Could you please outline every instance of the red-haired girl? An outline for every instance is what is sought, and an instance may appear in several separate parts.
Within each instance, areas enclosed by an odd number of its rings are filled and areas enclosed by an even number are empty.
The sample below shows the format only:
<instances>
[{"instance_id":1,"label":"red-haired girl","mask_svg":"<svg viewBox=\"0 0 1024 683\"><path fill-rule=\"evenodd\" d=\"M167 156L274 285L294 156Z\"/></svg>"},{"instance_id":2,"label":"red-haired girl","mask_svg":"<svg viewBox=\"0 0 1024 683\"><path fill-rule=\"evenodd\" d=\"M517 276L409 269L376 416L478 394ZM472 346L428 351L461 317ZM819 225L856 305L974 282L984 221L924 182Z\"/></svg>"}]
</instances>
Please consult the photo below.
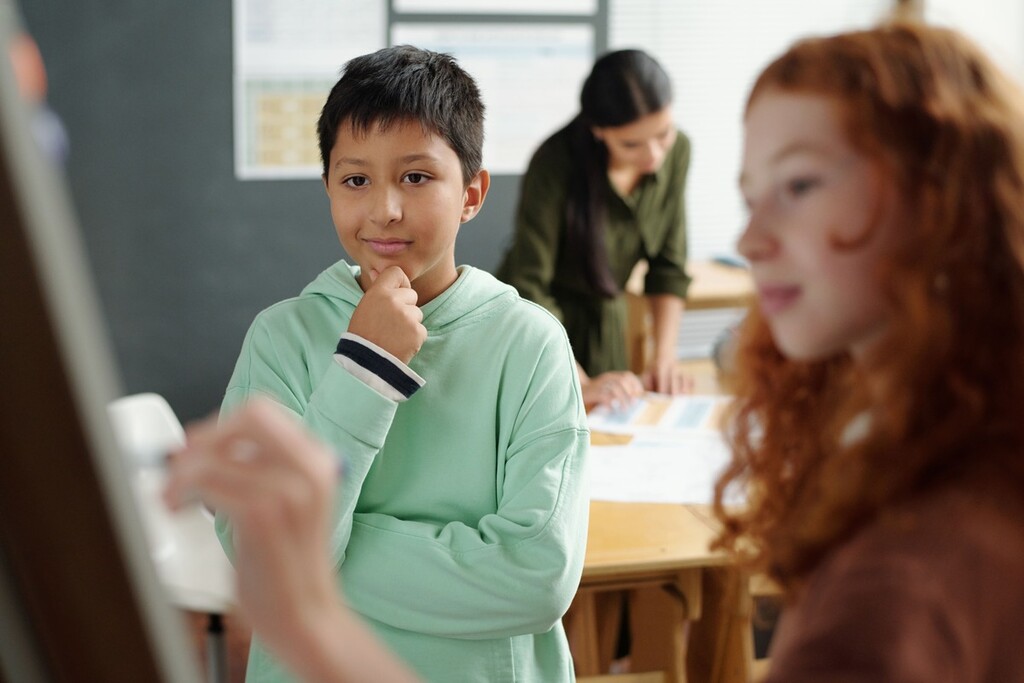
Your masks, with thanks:
<instances>
[{"instance_id":1,"label":"red-haired girl","mask_svg":"<svg viewBox=\"0 0 1024 683\"><path fill-rule=\"evenodd\" d=\"M1016 88L969 42L950 30L908 25L800 41L765 69L748 98L741 188L750 212L738 249L750 261L759 299L739 334L733 418L729 435L735 459L718 483L716 510L725 525L719 544L780 583L789 602L772 649L771 681L1024 681L1021 619L1024 614L1024 115ZM722 503L733 490L744 490L748 502L738 509Z\"/></svg>"}]
</instances>

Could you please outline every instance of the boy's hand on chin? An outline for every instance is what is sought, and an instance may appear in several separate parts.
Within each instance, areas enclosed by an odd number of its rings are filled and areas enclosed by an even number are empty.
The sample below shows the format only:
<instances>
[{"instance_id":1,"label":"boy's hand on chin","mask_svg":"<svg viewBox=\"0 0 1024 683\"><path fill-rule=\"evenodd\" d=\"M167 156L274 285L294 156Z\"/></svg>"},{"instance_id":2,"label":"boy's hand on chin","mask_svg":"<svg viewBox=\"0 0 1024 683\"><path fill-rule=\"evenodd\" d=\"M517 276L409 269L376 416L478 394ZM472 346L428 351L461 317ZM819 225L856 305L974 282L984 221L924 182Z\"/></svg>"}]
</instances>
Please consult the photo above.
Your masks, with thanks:
<instances>
[{"instance_id":1,"label":"boy's hand on chin","mask_svg":"<svg viewBox=\"0 0 1024 683\"><path fill-rule=\"evenodd\" d=\"M417 295L404 271L396 266L390 266L378 274L374 269L369 272L371 283L351 317L348 332L359 336L379 346L407 364L420 349L427 336L426 328L421 324L423 315L417 304Z\"/></svg>"}]
</instances>

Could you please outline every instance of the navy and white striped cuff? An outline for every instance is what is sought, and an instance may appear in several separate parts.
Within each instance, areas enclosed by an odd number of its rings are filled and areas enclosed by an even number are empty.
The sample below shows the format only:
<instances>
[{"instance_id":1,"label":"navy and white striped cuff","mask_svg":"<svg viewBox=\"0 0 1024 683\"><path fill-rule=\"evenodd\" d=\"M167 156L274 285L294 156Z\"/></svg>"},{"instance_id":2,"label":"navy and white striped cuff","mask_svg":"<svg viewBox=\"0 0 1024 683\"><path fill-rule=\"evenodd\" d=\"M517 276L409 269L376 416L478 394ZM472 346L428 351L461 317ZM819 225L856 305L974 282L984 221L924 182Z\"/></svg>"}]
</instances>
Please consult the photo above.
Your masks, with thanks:
<instances>
[{"instance_id":1,"label":"navy and white striped cuff","mask_svg":"<svg viewBox=\"0 0 1024 683\"><path fill-rule=\"evenodd\" d=\"M425 384L425 380L389 352L361 337L347 332L342 334L336 349L336 354L341 364L358 378L382 394L394 400L404 400L410 397Z\"/></svg>"}]
</instances>

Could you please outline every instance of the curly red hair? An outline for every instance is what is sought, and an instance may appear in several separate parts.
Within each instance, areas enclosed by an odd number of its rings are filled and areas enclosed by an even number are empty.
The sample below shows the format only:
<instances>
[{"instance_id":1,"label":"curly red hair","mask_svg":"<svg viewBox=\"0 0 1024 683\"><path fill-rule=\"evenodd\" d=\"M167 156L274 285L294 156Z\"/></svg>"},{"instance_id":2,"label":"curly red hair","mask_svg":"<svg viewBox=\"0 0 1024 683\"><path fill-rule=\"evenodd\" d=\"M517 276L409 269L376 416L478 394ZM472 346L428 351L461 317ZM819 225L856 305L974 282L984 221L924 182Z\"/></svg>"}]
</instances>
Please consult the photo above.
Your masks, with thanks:
<instances>
[{"instance_id":1,"label":"curly red hair","mask_svg":"<svg viewBox=\"0 0 1024 683\"><path fill-rule=\"evenodd\" d=\"M839 106L850 144L878 165L911 207L912 219L900 224L900 245L878 268L891 313L886 336L866 361L855 365L847 354L811 362L789 361L776 347L766 322L754 306L741 329L737 345L733 403L726 433L735 457L716 485L715 511L724 526L716 545L733 551L746 567L769 574L791 595L828 552L893 505L962 476L986 471L1014 484L1024 499L1024 111L1016 87L968 41L951 30L912 24L897 24L798 42L765 69L752 88L747 107L768 90L813 94L832 98ZM729 492L742 489L748 502L738 509L724 504Z\"/></svg>"}]
</instances>

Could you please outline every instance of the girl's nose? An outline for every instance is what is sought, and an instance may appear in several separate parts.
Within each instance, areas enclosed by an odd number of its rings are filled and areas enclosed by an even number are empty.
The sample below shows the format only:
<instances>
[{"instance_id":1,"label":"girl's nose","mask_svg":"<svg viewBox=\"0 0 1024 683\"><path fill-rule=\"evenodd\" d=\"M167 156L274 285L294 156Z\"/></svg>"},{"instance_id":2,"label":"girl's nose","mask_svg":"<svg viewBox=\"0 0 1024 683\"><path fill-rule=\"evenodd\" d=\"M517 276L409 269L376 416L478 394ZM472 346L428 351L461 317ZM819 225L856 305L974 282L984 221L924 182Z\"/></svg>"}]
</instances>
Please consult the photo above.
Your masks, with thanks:
<instances>
[{"instance_id":1,"label":"girl's nose","mask_svg":"<svg viewBox=\"0 0 1024 683\"><path fill-rule=\"evenodd\" d=\"M771 232L767 229L766 220L762 213L752 209L746 227L738 239L737 244L737 251L750 262L761 260L771 257L778 249L777 241Z\"/></svg>"}]
</instances>

